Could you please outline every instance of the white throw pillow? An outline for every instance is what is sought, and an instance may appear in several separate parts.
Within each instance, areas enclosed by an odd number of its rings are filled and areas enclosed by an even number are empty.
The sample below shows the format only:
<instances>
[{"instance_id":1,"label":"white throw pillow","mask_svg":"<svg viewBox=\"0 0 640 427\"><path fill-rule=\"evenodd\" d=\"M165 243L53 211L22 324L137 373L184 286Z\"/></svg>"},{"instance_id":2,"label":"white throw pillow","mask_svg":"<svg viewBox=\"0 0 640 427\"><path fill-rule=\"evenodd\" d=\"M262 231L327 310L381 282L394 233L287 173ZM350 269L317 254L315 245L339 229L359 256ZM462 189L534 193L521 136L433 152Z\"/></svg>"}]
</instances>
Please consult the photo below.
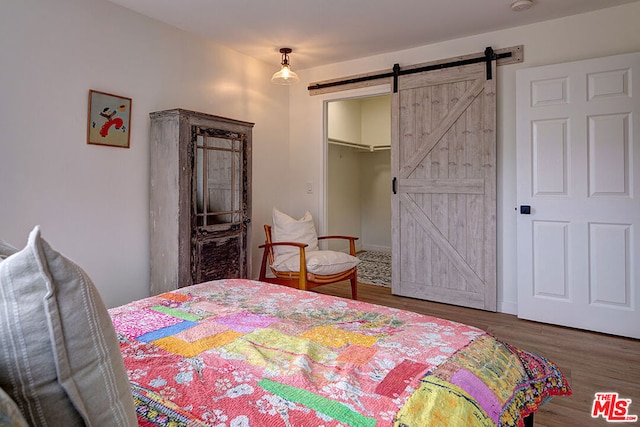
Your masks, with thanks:
<instances>
[{"instance_id":1,"label":"white throw pillow","mask_svg":"<svg viewBox=\"0 0 640 427\"><path fill-rule=\"evenodd\" d=\"M314 274L321 275L328 275L340 273L355 267L360 261L358 258L342 252L327 250L309 251L305 253L306 259L307 271ZM300 264L299 255L287 255L275 257L274 261L273 268L278 271L298 272Z\"/></svg>"},{"instance_id":2,"label":"white throw pillow","mask_svg":"<svg viewBox=\"0 0 640 427\"><path fill-rule=\"evenodd\" d=\"M273 213L272 242L291 242L306 243L308 246L304 249L307 251L316 251L319 249L317 235L312 215L307 211L303 217L297 220L284 213L274 208ZM278 246L274 247L274 257L288 254L299 254L299 249L292 246Z\"/></svg>"},{"instance_id":3,"label":"white throw pillow","mask_svg":"<svg viewBox=\"0 0 640 427\"><path fill-rule=\"evenodd\" d=\"M113 324L97 290L85 272L71 261L54 250L41 237L38 226L31 233L26 247L0 262L0 373L0 385L14 400L31 426L93 426L97 427L137 426L137 418L130 386Z\"/></svg>"},{"instance_id":4,"label":"white throw pillow","mask_svg":"<svg viewBox=\"0 0 640 427\"><path fill-rule=\"evenodd\" d=\"M11 255L12 255L18 251L18 249L14 247L7 242L3 240L0 240L0 262L4 259L5 259Z\"/></svg>"}]
</instances>

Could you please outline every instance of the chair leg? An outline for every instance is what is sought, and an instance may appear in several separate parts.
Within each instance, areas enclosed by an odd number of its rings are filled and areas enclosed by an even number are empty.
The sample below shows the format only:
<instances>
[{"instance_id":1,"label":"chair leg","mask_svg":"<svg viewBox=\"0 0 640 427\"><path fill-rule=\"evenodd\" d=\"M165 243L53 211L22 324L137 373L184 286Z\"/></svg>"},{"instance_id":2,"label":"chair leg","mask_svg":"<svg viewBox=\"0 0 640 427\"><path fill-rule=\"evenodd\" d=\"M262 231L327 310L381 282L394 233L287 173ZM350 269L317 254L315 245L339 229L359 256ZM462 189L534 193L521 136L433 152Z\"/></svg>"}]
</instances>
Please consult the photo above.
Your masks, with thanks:
<instances>
[{"instance_id":1,"label":"chair leg","mask_svg":"<svg viewBox=\"0 0 640 427\"><path fill-rule=\"evenodd\" d=\"M261 281L265 281L266 277L267 258L268 256L268 248L264 247L259 276L259 280ZM264 246L259 246L262 247Z\"/></svg>"},{"instance_id":2,"label":"chair leg","mask_svg":"<svg viewBox=\"0 0 640 427\"><path fill-rule=\"evenodd\" d=\"M351 288L352 298L353 300L357 300L357 277L352 277L350 280L351 284Z\"/></svg>"}]
</instances>

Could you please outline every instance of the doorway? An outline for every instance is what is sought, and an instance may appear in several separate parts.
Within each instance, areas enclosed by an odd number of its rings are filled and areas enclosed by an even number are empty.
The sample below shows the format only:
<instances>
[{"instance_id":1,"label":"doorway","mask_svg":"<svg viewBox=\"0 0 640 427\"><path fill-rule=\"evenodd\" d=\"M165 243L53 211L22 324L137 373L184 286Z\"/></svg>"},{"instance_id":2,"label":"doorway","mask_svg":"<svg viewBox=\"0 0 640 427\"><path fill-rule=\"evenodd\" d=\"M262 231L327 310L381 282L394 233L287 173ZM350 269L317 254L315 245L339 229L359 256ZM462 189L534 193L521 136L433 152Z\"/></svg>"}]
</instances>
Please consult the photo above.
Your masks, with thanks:
<instances>
[{"instance_id":1,"label":"doorway","mask_svg":"<svg viewBox=\"0 0 640 427\"><path fill-rule=\"evenodd\" d=\"M327 145L326 170L326 233L332 235L351 235L358 236L357 247L359 251L391 252L391 207L390 200L391 192L390 157L391 131L390 127L391 113L391 96L387 94L328 101L326 112ZM328 249L345 250L335 246Z\"/></svg>"}]
</instances>

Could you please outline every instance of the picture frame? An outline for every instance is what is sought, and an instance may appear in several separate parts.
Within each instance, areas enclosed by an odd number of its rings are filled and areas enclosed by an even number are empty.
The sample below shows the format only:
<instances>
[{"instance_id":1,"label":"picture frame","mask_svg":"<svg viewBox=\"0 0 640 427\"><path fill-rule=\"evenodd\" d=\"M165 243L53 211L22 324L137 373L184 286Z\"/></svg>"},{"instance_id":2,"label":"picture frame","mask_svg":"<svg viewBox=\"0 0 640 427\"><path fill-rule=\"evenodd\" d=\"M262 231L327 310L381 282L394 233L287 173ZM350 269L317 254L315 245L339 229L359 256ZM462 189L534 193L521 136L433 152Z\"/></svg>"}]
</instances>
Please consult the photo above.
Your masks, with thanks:
<instances>
[{"instance_id":1,"label":"picture frame","mask_svg":"<svg viewBox=\"0 0 640 427\"><path fill-rule=\"evenodd\" d=\"M125 148L130 148L130 130L132 99L127 97L112 94L95 90L89 90L88 116L87 133L87 144L101 145Z\"/></svg>"}]
</instances>

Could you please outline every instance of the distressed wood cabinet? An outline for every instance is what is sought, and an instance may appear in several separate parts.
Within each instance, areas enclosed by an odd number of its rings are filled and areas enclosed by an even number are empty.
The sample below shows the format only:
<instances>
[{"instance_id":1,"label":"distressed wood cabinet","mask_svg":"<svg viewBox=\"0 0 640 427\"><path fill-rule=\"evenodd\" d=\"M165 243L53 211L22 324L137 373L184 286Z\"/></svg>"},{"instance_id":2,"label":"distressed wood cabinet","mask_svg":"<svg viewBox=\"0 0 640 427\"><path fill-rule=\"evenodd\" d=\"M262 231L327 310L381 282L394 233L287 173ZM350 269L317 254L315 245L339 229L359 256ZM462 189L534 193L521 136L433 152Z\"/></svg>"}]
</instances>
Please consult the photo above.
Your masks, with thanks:
<instances>
[{"instance_id":1,"label":"distressed wood cabinet","mask_svg":"<svg viewBox=\"0 0 640 427\"><path fill-rule=\"evenodd\" d=\"M253 123L245 122L182 109L174 109L151 113L150 154L150 294L154 295L205 281L226 278L247 278L251 271L250 258L251 182L251 151Z\"/></svg>"}]
</instances>

